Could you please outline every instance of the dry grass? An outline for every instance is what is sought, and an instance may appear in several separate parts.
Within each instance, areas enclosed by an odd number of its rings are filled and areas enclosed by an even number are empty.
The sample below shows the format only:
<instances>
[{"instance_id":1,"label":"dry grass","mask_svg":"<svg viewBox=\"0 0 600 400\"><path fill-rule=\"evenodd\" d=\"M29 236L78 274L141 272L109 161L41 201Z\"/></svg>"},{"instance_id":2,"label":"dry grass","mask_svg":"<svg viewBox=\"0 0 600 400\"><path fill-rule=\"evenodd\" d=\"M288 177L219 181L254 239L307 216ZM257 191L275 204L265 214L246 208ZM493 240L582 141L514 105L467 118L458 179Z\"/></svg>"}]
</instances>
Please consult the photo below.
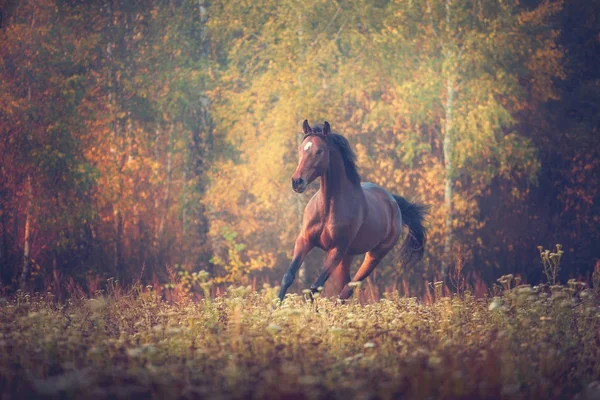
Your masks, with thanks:
<instances>
[{"instance_id":1,"label":"dry grass","mask_svg":"<svg viewBox=\"0 0 600 400\"><path fill-rule=\"evenodd\" d=\"M321 297L312 305L299 296L289 296L281 307L273 309L276 287L252 293L248 288L234 288L215 300L164 302L153 290L139 288L128 293L100 293L93 299L70 300L62 305L51 296L32 296L19 292L15 297L0 299L0 391L4 399L31 398L290 398L435 398L546 399L594 396L600 374L600 309L592 292L571 281L570 287L517 287L494 299L476 299L467 292L460 298L443 297L428 306L414 299L392 296L370 305L351 304L341 305Z\"/></svg>"}]
</instances>

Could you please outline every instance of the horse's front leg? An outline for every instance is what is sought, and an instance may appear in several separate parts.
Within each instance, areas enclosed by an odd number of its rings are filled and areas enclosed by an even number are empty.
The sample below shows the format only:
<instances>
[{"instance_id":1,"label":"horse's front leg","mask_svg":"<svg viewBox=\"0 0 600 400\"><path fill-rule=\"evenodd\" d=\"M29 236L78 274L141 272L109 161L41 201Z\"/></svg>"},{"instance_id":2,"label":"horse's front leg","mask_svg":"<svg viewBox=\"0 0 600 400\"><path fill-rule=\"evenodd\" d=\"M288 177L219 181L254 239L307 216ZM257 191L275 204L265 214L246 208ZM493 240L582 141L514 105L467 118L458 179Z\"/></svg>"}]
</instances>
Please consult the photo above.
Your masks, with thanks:
<instances>
[{"instance_id":1,"label":"horse's front leg","mask_svg":"<svg viewBox=\"0 0 600 400\"><path fill-rule=\"evenodd\" d=\"M294 253L292 261L288 269L284 275L281 283L281 287L280 291L279 296L280 301L283 301L286 292L293 282L296 274L301 265L305 258L308 253L313 247L304 237L300 236L296 239L294 250Z\"/></svg>"},{"instance_id":2,"label":"horse's front leg","mask_svg":"<svg viewBox=\"0 0 600 400\"><path fill-rule=\"evenodd\" d=\"M333 271L340 263L345 255L347 250L347 246L341 246L333 248L329 251L325 260L324 264L324 268L320 275L310 288L313 293L317 291L319 287L323 286Z\"/></svg>"}]
</instances>

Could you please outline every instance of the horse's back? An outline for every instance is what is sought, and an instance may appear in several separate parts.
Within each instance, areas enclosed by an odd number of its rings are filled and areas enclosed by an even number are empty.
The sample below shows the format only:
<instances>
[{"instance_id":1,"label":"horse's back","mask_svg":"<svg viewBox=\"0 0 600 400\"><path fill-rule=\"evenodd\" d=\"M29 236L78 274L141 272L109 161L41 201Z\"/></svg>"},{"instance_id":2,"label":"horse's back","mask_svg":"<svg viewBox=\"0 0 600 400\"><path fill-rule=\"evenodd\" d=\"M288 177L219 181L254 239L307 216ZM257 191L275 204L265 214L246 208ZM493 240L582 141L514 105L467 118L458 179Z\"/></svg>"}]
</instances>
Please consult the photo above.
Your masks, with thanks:
<instances>
[{"instance_id":1,"label":"horse's back","mask_svg":"<svg viewBox=\"0 0 600 400\"><path fill-rule=\"evenodd\" d=\"M369 182L363 182L361 185L364 194L366 211L364 220L351 246L352 253L357 254L363 253L376 247L380 244L389 241L395 242L399 236L402 225L402 221L399 208L391 193L377 185Z\"/></svg>"},{"instance_id":2,"label":"horse's back","mask_svg":"<svg viewBox=\"0 0 600 400\"><path fill-rule=\"evenodd\" d=\"M367 201L370 201L374 203L380 202L386 204L390 206L390 211L396 209L394 208L398 206L393 196L390 192L383 188L373 183L369 182L362 182L361 185L363 191L367 197Z\"/></svg>"}]
</instances>

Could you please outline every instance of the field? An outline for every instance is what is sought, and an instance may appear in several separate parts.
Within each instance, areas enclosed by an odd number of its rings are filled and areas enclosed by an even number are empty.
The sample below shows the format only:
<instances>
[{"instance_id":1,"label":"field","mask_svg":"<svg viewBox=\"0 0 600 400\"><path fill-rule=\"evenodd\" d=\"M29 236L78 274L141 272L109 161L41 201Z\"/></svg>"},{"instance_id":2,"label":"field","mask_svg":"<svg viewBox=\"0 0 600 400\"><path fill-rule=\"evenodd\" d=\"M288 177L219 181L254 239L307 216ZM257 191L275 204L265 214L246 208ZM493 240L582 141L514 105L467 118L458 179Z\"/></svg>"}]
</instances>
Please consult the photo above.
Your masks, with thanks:
<instances>
[{"instance_id":1,"label":"field","mask_svg":"<svg viewBox=\"0 0 600 400\"><path fill-rule=\"evenodd\" d=\"M232 288L224 295L212 300L166 302L151 287L98 292L94 298L79 298L60 303L50 295L31 295L23 293L0 299L0 390L3 399L32 398L158 398L163 399L196 398L364 398L527 399L598 398L600 391L600 312L596 292L572 281L569 286L511 287L506 283L503 294L479 300L468 293L452 297L440 297L430 304L393 295L371 304L359 304L355 299L344 305L319 297L312 304L299 295L289 296L281 306L274 307L277 288L266 287L257 293L245 287Z\"/></svg>"}]
</instances>

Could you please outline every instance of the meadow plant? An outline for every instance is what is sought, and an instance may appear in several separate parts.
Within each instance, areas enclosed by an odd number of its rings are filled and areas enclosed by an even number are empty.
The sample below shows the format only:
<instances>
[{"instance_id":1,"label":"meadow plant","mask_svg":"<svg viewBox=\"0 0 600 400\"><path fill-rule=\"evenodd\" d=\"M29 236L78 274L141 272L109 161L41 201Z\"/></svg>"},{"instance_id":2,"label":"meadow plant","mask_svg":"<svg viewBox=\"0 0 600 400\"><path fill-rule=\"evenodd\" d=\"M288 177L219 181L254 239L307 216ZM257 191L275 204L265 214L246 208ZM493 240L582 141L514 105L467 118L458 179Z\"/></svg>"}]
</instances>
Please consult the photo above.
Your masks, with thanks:
<instances>
[{"instance_id":1,"label":"meadow plant","mask_svg":"<svg viewBox=\"0 0 600 400\"><path fill-rule=\"evenodd\" d=\"M559 271L560 271L560 262L563 254L562 245L556 243L556 251L552 252L549 250L545 250L542 246L538 246L541 262L543 266L543 271L547 279L548 283L552 284L552 285L556 284Z\"/></svg>"},{"instance_id":2,"label":"meadow plant","mask_svg":"<svg viewBox=\"0 0 600 400\"><path fill-rule=\"evenodd\" d=\"M515 285L514 279L504 278L505 291L494 298L476 298L467 291L461 296L441 297L428 304L390 292L380 301L363 304L355 297L342 304L322 295L314 296L314 303L300 295L290 294L277 307L273 307L279 288L266 285L258 292L247 286L231 287L220 297L178 302L165 301L165 293L151 286L123 290L116 285L91 297L73 296L61 304L52 295L21 292L0 299L0 389L4 399L37 398L112 398L291 398L443 398L447 399L486 398L518 399L529 398L560 399L587 393L600 378L600 308L595 293L577 281L549 289L543 286Z\"/></svg>"},{"instance_id":3,"label":"meadow plant","mask_svg":"<svg viewBox=\"0 0 600 400\"><path fill-rule=\"evenodd\" d=\"M600 296L600 260L598 260L595 265L595 268L593 273L592 274L592 284L593 292L596 297Z\"/></svg>"}]
</instances>

